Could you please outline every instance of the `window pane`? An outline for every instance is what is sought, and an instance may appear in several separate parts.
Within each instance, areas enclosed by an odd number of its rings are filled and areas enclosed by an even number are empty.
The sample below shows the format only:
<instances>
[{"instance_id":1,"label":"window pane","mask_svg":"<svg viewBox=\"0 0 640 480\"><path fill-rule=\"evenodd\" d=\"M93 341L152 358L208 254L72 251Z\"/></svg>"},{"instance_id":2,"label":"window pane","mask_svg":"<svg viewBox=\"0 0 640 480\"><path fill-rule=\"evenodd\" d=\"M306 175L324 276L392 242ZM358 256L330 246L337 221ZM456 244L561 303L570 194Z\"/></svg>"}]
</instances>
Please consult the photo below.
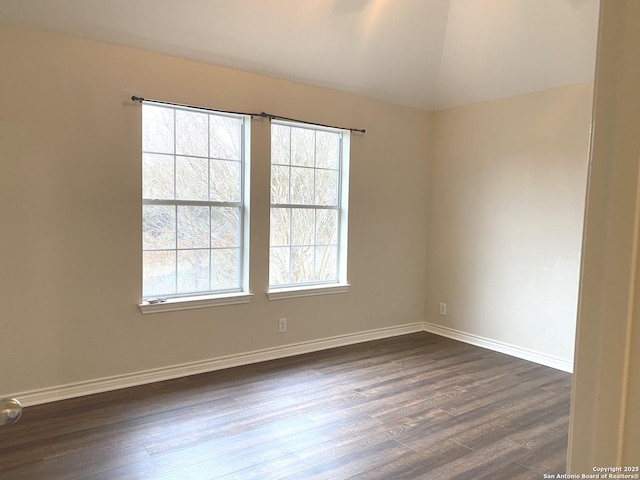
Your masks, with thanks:
<instances>
[{"instance_id":1,"label":"window pane","mask_svg":"<svg viewBox=\"0 0 640 480\"><path fill-rule=\"evenodd\" d=\"M291 245L313 245L315 241L314 235L315 231L314 227L315 213L314 209L302 209L297 208L292 209L291 218Z\"/></svg>"},{"instance_id":2,"label":"window pane","mask_svg":"<svg viewBox=\"0 0 640 480\"><path fill-rule=\"evenodd\" d=\"M320 245L333 244L337 244L338 218L338 212L335 210L318 210L316 213L316 244Z\"/></svg>"},{"instance_id":3,"label":"window pane","mask_svg":"<svg viewBox=\"0 0 640 480\"><path fill-rule=\"evenodd\" d=\"M314 172L316 173L315 182L315 205L326 205L335 206L338 202L338 172L334 170L324 170L318 169Z\"/></svg>"},{"instance_id":4,"label":"window pane","mask_svg":"<svg viewBox=\"0 0 640 480\"><path fill-rule=\"evenodd\" d=\"M162 107L143 105L142 110L143 125L142 126L142 150L145 152L164 153L174 154L174 110Z\"/></svg>"},{"instance_id":5,"label":"window pane","mask_svg":"<svg viewBox=\"0 0 640 480\"><path fill-rule=\"evenodd\" d=\"M290 165L290 127L282 125L272 124L271 131L271 160L272 164Z\"/></svg>"},{"instance_id":6,"label":"window pane","mask_svg":"<svg viewBox=\"0 0 640 480\"><path fill-rule=\"evenodd\" d=\"M211 247L240 247L240 209L231 207L211 207Z\"/></svg>"},{"instance_id":7,"label":"window pane","mask_svg":"<svg viewBox=\"0 0 640 480\"><path fill-rule=\"evenodd\" d=\"M316 131L316 161L315 166L319 168L338 169L339 167L340 149L340 134L331 132Z\"/></svg>"},{"instance_id":8,"label":"window pane","mask_svg":"<svg viewBox=\"0 0 640 480\"><path fill-rule=\"evenodd\" d=\"M291 161L292 165L312 167L314 166L315 137L315 131L308 129L291 127Z\"/></svg>"},{"instance_id":9,"label":"window pane","mask_svg":"<svg viewBox=\"0 0 640 480\"><path fill-rule=\"evenodd\" d=\"M271 203L278 204L289 203L289 180L290 168L281 166L272 166L271 173Z\"/></svg>"},{"instance_id":10,"label":"window pane","mask_svg":"<svg viewBox=\"0 0 640 480\"><path fill-rule=\"evenodd\" d=\"M169 155L147 154L143 154L143 198L150 199L174 199L174 157Z\"/></svg>"},{"instance_id":11,"label":"window pane","mask_svg":"<svg viewBox=\"0 0 640 480\"><path fill-rule=\"evenodd\" d=\"M339 256L340 226L342 221L346 222L347 214L341 207L342 157L342 140L348 133L309 128L300 123L295 125L272 123L271 130L271 198L270 221L270 286L283 286L342 281L338 274L342 269L339 264L346 260Z\"/></svg>"},{"instance_id":12,"label":"window pane","mask_svg":"<svg viewBox=\"0 0 640 480\"><path fill-rule=\"evenodd\" d=\"M176 215L174 206L143 205L143 250L172 249L176 247Z\"/></svg>"},{"instance_id":13,"label":"window pane","mask_svg":"<svg viewBox=\"0 0 640 480\"><path fill-rule=\"evenodd\" d=\"M315 265L316 281L326 281L337 280L337 246L330 246L326 247L315 247Z\"/></svg>"},{"instance_id":14,"label":"window pane","mask_svg":"<svg viewBox=\"0 0 640 480\"><path fill-rule=\"evenodd\" d=\"M242 123L240 119L233 118L215 115L210 115L210 157L218 159L241 160L241 148L242 138L241 131Z\"/></svg>"},{"instance_id":15,"label":"window pane","mask_svg":"<svg viewBox=\"0 0 640 480\"><path fill-rule=\"evenodd\" d=\"M209 249L202 249L200 250L186 250L177 252L177 289L178 293L187 293L205 291L209 290Z\"/></svg>"},{"instance_id":16,"label":"window pane","mask_svg":"<svg viewBox=\"0 0 640 480\"><path fill-rule=\"evenodd\" d=\"M208 163L207 159L184 157L176 157L176 198L182 200L208 200Z\"/></svg>"},{"instance_id":17,"label":"window pane","mask_svg":"<svg viewBox=\"0 0 640 480\"><path fill-rule=\"evenodd\" d=\"M211 288L215 290L235 288L239 288L239 249L215 249L211 250Z\"/></svg>"},{"instance_id":18,"label":"window pane","mask_svg":"<svg viewBox=\"0 0 640 480\"><path fill-rule=\"evenodd\" d=\"M244 119L202 111L144 104L143 109L143 249L143 297L165 296L241 288L242 249L244 245L242 222L243 130ZM217 207L215 202L228 202L237 205L232 207ZM176 200L173 205L154 205Z\"/></svg>"},{"instance_id":19,"label":"window pane","mask_svg":"<svg viewBox=\"0 0 640 480\"><path fill-rule=\"evenodd\" d=\"M156 251L154 252L143 252L143 295L144 297L174 294L176 289L176 251Z\"/></svg>"},{"instance_id":20,"label":"window pane","mask_svg":"<svg viewBox=\"0 0 640 480\"><path fill-rule=\"evenodd\" d=\"M210 232L209 215L210 211L209 207L191 206L178 206L177 229L178 249L191 248L209 248L209 230Z\"/></svg>"},{"instance_id":21,"label":"window pane","mask_svg":"<svg viewBox=\"0 0 640 480\"><path fill-rule=\"evenodd\" d=\"M270 249L269 281L270 285L281 285L290 283L289 275L290 261L290 247L276 247Z\"/></svg>"},{"instance_id":22,"label":"window pane","mask_svg":"<svg viewBox=\"0 0 640 480\"><path fill-rule=\"evenodd\" d=\"M236 202L240 201L241 193L241 166L240 162L234 161L210 160L210 200L214 201L231 202Z\"/></svg>"},{"instance_id":23,"label":"window pane","mask_svg":"<svg viewBox=\"0 0 640 480\"><path fill-rule=\"evenodd\" d=\"M175 119L176 125L176 153L180 155L188 155L208 157L208 114L181 110L176 110L176 115Z\"/></svg>"},{"instance_id":24,"label":"window pane","mask_svg":"<svg viewBox=\"0 0 640 480\"><path fill-rule=\"evenodd\" d=\"M290 233L291 209L283 208L271 208L270 231L270 244L273 246L289 245L291 240Z\"/></svg>"},{"instance_id":25,"label":"window pane","mask_svg":"<svg viewBox=\"0 0 640 480\"><path fill-rule=\"evenodd\" d=\"M303 204L307 205L313 203L314 195L314 169L310 168L301 168L291 167L291 204Z\"/></svg>"},{"instance_id":26,"label":"window pane","mask_svg":"<svg viewBox=\"0 0 640 480\"><path fill-rule=\"evenodd\" d=\"M294 283L304 283L314 281L314 246L305 246L303 247L291 247L291 281Z\"/></svg>"}]
</instances>

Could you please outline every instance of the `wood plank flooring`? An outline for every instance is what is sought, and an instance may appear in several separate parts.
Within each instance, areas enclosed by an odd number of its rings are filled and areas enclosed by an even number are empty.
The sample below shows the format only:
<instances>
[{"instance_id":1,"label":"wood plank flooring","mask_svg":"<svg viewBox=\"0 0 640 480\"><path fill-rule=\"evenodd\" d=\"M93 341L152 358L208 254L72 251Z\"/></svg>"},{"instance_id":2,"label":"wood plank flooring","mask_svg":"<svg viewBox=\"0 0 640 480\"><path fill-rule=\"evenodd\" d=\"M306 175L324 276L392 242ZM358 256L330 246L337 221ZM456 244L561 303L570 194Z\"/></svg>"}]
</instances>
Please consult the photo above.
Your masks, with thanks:
<instances>
[{"instance_id":1,"label":"wood plank flooring","mask_svg":"<svg viewBox=\"0 0 640 480\"><path fill-rule=\"evenodd\" d=\"M431 334L418 333L231 369L27 408L18 424L0 428L0 478L10 480L113 480L204 480L277 480L350 479L373 480L426 479L521 480L542 479L544 474L564 473L570 397L570 374Z\"/></svg>"}]
</instances>

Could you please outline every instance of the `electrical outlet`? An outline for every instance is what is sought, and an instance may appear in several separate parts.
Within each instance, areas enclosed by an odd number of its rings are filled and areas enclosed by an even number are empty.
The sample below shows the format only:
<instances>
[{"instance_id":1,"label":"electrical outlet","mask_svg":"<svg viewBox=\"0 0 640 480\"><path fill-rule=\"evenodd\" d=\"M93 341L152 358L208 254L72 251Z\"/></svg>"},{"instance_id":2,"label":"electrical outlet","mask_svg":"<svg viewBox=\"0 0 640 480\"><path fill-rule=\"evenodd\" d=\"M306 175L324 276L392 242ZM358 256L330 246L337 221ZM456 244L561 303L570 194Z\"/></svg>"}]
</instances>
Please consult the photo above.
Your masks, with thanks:
<instances>
[{"instance_id":1,"label":"electrical outlet","mask_svg":"<svg viewBox=\"0 0 640 480\"><path fill-rule=\"evenodd\" d=\"M439 308L439 313L440 315L445 316L447 315L447 304L445 303L440 303Z\"/></svg>"},{"instance_id":2,"label":"electrical outlet","mask_svg":"<svg viewBox=\"0 0 640 480\"><path fill-rule=\"evenodd\" d=\"M278 321L278 331L279 333L283 333L287 331L287 318L280 318Z\"/></svg>"}]
</instances>

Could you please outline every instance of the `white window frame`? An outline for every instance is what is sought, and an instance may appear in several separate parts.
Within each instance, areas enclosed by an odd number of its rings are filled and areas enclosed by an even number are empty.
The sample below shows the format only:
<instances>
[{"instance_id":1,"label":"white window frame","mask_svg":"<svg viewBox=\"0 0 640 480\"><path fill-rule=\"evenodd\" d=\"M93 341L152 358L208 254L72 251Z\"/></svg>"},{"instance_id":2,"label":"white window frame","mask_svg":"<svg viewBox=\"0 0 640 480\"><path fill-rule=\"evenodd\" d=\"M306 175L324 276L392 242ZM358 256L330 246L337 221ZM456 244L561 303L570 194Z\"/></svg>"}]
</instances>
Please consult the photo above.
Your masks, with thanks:
<instances>
[{"instance_id":1,"label":"white window frame","mask_svg":"<svg viewBox=\"0 0 640 480\"><path fill-rule=\"evenodd\" d=\"M336 207L314 204L272 203L270 198L270 213L273 208L299 208L319 210L324 209L332 209L337 211L338 217L337 273L337 280L300 283L281 285L270 285L266 295L271 300L275 300L299 297L344 293L348 292L350 286L347 277L348 229L349 195L350 130L326 127L298 122L272 119L272 124L325 132L337 133L341 134L340 148L338 191L338 203ZM271 168L273 165L273 158L270 163ZM271 240L269 246L271 252Z\"/></svg>"},{"instance_id":2,"label":"white window frame","mask_svg":"<svg viewBox=\"0 0 640 480\"><path fill-rule=\"evenodd\" d=\"M142 205L155 205L225 207L239 208L240 222L239 269L238 273L240 287L228 289L180 294L172 294L165 297L151 296L142 299L138 306L143 314L155 313L227 305L249 303L253 295L249 290L249 240L250 226L249 217L250 183L250 139L251 117L247 115L233 114L183 106L170 105L159 102L143 101L144 104L171 109L175 112L179 110L190 111L228 117L241 120L241 144L242 148L240 174L240 201L236 202L178 200L174 199L164 200L142 198ZM177 154L175 150L175 128L174 131L174 161Z\"/></svg>"}]
</instances>

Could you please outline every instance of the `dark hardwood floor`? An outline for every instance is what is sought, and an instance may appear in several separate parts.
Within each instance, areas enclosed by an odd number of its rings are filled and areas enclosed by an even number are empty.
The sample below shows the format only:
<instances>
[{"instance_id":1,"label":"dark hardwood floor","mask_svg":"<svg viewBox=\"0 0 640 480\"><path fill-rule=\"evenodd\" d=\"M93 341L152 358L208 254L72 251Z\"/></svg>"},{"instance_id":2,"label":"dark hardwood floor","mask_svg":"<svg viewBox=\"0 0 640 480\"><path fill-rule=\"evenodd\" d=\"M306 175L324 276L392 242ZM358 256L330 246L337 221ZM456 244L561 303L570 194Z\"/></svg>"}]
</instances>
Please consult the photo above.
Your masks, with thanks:
<instances>
[{"instance_id":1,"label":"dark hardwood floor","mask_svg":"<svg viewBox=\"0 0 640 480\"><path fill-rule=\"evenodd\" d=\"M0 428L0 478L4 480L139 479L151 480L344 479L387 480L410 479L510 479L542 479L544 474L564 473L565 469L571 374L426 333L418 333L284 359L27 408L18 424Z\"/></svg>"}]
</instances>

